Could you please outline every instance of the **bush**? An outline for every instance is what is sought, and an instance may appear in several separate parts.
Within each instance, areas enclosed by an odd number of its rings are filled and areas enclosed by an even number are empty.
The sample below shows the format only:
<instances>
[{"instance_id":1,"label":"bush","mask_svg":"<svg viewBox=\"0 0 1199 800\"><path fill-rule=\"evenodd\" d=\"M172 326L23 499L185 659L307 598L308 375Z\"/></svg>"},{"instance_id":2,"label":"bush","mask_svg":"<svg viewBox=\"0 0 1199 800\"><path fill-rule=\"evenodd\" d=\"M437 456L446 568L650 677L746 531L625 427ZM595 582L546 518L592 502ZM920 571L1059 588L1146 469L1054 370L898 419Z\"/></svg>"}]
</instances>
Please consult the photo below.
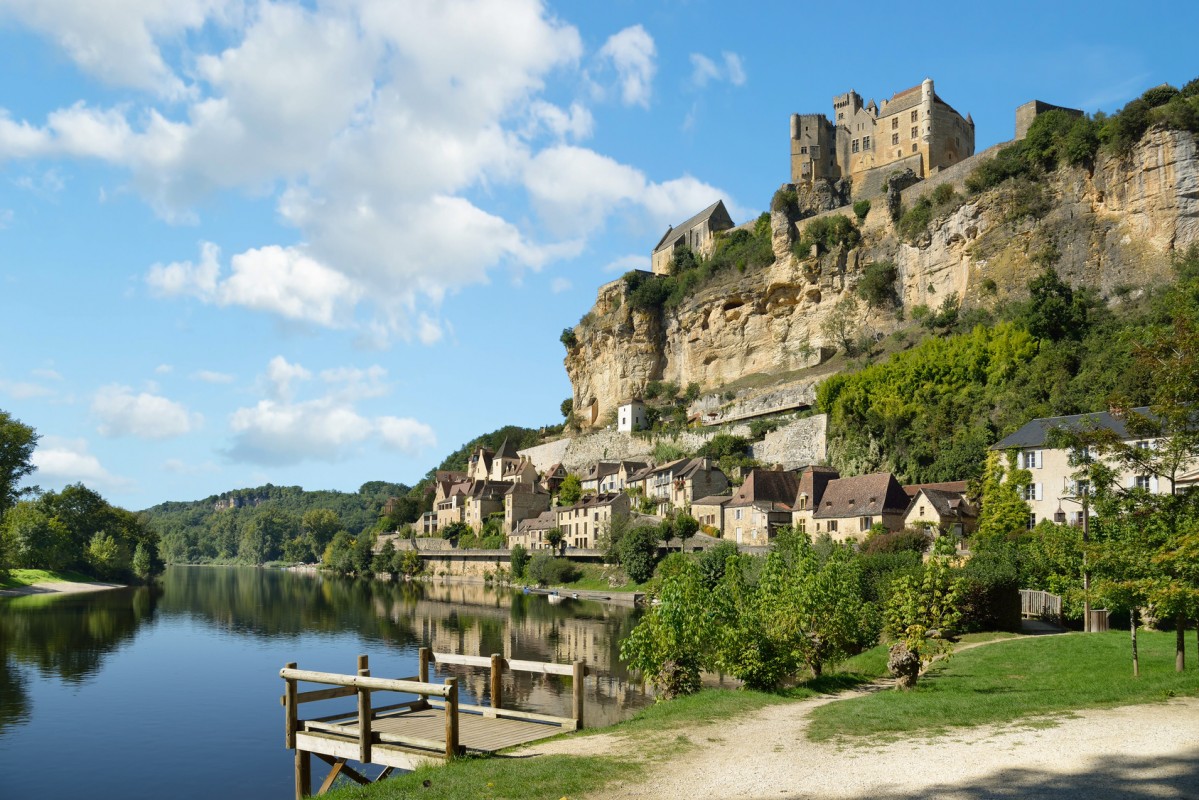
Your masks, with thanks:
<instances>
[{"instance_id":1,"label":"bush","mask_svg":"<svg viewBox=\"0 0 1199 800\"><path fill-rule=\"evenodd\" d=\"M630 580L635 583L645 583L653 576L657 558L660 534L657 528L649 526L639 526L629 531L620 539L619 548L620 562Z\"/></svg>"},{"instance_id":2,"label":"bush","mask_svg":"<svg viewBox=\"0 0 1199 800\"><path fill-rule=\"evenodd\" d=\"M578 340L573 328L564 328L560 336L560 342L568 349L572 349L577 346Z\"/></svg>"},{"instance_id":3,"label":"bush","mask_svg":"<svg viewBox=\"0 0 1199 800\"><path fill-rule=\"evenodd\" d=\"M959 573L961 590L962 629L968 631L1002 630L1019 631L1021 627L1021 609L1018 561L1013 546L1006 544L976 552Z\"/></svg>"},{"instance_id":4,"label":"bush","mask_svg":"<svg viewBox=\"0 0 1199 800\"><path fill-rule=\"evenodd\" d=\"M529 554L527 549L523 545L517 544L511 548L510 555L510 566L513 577L522 578L529 561Z\"/></svg>"},{"instance_id":5,"label":"bush","mask_svg":"<svg viewBox=\"0 0 1199 800\"><path fill-rule=\"evenodd\" d=\"M526 567L527 578L541 586L556 585L567 583L577 580L581 573L578 567L567 559L554 557L549 550L539 550L529 561Z\"/></svg>"},{"instance_id":6,"label":"bush","mask_svg":"<svg viewBox=\"0 0 1199 800\"><path fill-rule=\"evenodd\" d=\"M760 440L773 431L777 429L783 424L785 420L778 418L772 418L770 419L756 419L751 421L749 425L750 431L750 439L755 441Z\"/></svg>"},{"instance_id":7,"label":"bush","mask_svg":"<svg viewBox=\"0 0 1199 800\"><path fill-rule=\"evenodd\" d=\"M934 205L941 206L945 206L953 203L957 197L956 191L951 183L945 183L936 187L932 194L932 201Z\"/></svg>"},{"instance_id":8,"label":"bush","mask_svg":"<svg viewBox=\"0 0 1199 800\"><path fill-rule=\"evenodd\" d=\"M866 539L861 548L861 552L867 555L887 553L895 553L910 552L918 554L922 554L927 551L933 539L923 531L913 528L908 528L900 531L884 531L880 533L872 532Z\"/></svg>"},{"instance_id":9,"label":"bush","mask_svg":"<svg viewBox=\"0 0 1199 800\"><path fill-rule=\"evenodd\" d=\"M870 200L865 199L856 201L853 205L853 210L855 215L860 223L864 221L868 214L871 208L871 204Z\"/></svg>"},{"instance_id":10,"label":"bush","mask_svg":"<svg viewBox=\"0 0 1199 800\"><path fill-rule=\"evenodd\" d=\"M696 456L714 459L720 459L726 456L739 456L744 454L750 442L743 437L726 434L718 434L697 450Z\"/></svg>"},{"instance_id":11,"label":"bush","mask_svg":"<svg viewBox=\"0 0 1199 800\"><path fill-rule=\"evenodd\" d=\"M796 257L802 259L808 257L812 247L816 245L818 253L830 251L841 245L852 249L861 241L861 235L859 229L849 218L842 214L837 214L832 216L816 218L806 226L801 237L794 247Z\"/></svg>"},{"instance_id":12,"label":"bush","mask_svg":"<svg viewBox=\"0 0 1199 800\"><path fill-rule=\"evenodd\" d=\"M898 278L898 271L895 264L890 261L877 261L867 265L859 282L856 289L857 293L870 307L875 308L897 301L898 297L895 288L895 284Z\"/></svg>"},{"instance_id":13,"label":"bush","mask_svg":"<svg viewBox=\"0 0 1199 800\"><path fill-rule=\"evenodd\" d=\"M738 550L736 545L728 541L722 541L714 547L704 551L699 558L698 565L704 584L710 589L715 588L723 578L727 568L728 558L738 556Z\"/></svg>"},{"instance_id":14,"label":"bush","mask_svg":"<svg viewBox=\"0 0 1199 800\"><path fill-rule=\"evenodd\" d=\"M927 197L921 197L913 206L902 214L897 226L899 235L906 241L913 244L926 233L932 218L932 205Z\"/></svg>"},{"instance_id":15,"label":"bush","mask_svg":"<svg viewBox=\"0 0 1199 800\"><path fill-rule=\"evenodd\" d=\"M771 210L775 212L781 212L792 218L798 216L798 194L794 188L788 188L784 186L775 192L772 198L771 205Z\"/></svg>"}]
</instances>

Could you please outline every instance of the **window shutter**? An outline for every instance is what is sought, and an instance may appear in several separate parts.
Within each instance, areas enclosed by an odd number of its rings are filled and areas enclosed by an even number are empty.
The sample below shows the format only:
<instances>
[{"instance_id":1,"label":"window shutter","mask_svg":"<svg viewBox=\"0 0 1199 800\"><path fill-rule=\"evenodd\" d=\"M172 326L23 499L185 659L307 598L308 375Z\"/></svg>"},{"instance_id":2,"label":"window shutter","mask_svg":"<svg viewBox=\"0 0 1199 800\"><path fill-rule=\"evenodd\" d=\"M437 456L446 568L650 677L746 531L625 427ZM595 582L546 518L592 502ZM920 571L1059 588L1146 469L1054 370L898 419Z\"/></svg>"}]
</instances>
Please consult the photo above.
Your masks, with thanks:
<instances>
[{"instance_id":1,"label":"window shutter","mask_svg":"<svg viewBox=\"0 0 1199 800\"><path fill-rule=\"evenodd\" d=\"M1158 493L1159 489L1159 484L1157 476L1151 476L1149 480L1149 491L1154 494Z\"/></svg>"},{"instance_id":2,"label":"window shutter","mask_svg":"<svg viewBox=\"0 0 1199 800\"><path fill-rule=\"evenodd\" d=\"M1135 488L1136 484L1136 475L1129 475L1128 479L1127 488Z\"/></svg>"},{"instance_id":3,"label":"window shutter","mask_svg":"<svg viewBox=\"0 0 1199 800\"><path fill-rule=\"evenodd\" d=\"M1043 499L1042 484L1039 482L1035 484L1035 497L1034 499L1039 501ZM1038 450L1038 463L1040 454Z\"/></svg>"},{"instance_id":4,"label":"window shutter","mask_svg":"<svg viewBox=\"0 0 1199 800\"><path fill-rule=\"evenodd\" d=\"M1039 469L1042 468L1042 457L1043 451L1038 449L1035 453L1035 468ZM1040 499L1039 495L1037 499Z\"/></svg>"}]
</instances>

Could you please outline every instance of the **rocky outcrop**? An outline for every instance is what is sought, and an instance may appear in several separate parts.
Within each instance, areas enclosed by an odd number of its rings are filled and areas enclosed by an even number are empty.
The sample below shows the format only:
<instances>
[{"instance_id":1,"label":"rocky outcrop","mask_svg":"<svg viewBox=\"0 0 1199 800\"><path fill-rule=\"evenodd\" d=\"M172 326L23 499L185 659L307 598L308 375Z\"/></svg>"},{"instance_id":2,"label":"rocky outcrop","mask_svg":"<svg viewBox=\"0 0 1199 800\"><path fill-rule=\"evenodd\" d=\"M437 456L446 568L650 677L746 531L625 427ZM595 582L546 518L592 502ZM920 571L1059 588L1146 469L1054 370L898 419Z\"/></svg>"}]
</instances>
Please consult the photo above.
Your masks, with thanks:
<instances>
[{"instance_id":1,"label":"rocky outcrop","mask_svg":"<svg viewBox=\"0 0 1199 800\"><path fill-rule=\"evenodd\" d=\"M897 328L916 306L937 307L953 296L964 306L986 306L1025 292L1027 282L1051 262L1065 280L1116 299L1125 291L1167 279L1173 254L1199 241L1199 161L1194 135L1153 129L1126 157L1099 156L1093 169L1060 169L1041 184L1003 185L958 204L948 203L914 242L898 236L884 200L874 203L862 227L862 241L854 248L798 258L791 252L795 236L810 220L795 221L784 210L771 213L774 265L742 274L732 270L714 279L673 308L648 312L631 309L623 280L602 286L596 306L575 329L577 342L567 353L565 364L574 389L575 408L583 425L600 426L622 400L641 394L650 381L670 381L684 387L695 382L707 393L754 383L766 385L774 378L800 378L848 337L877 338ZM896 308L870 309L856 297L855 288L868 264L889 261L897 267ZM921 184L902 190L903 205L910 207L925 189ZM950 180L964 196L965 169ZM853 214L846 207L824 214Z\"/></svg>"}]
</instances>

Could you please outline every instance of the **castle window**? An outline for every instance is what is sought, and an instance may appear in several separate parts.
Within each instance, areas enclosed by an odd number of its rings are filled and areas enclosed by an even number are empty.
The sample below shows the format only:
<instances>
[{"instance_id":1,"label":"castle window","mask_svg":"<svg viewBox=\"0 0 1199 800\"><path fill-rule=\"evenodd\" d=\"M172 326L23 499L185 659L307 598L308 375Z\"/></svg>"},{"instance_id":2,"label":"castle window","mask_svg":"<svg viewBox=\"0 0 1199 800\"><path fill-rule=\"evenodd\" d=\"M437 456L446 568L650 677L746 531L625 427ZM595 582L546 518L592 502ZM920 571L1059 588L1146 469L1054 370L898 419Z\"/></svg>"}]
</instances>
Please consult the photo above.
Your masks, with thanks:
<instances>
[{"instance_id":1,"label":"castle window","mask_svg":"<svg viewBox=\"0 0 1199 800\"><path fill-rule=\"evenodd\" d=\"M911 113L910 118L912 122L918 122L918 111L914 109Z\"/></svg>"},{"instance_id":2,"label":"castle window","mask_svg":"<svg viewBox=\"0 0 1199 800\"><path fill-rule=\"evenodd\" d=\"M892 136L892 145L898 145L899 143L899 134L895 132Z\"/></svg>"},{"instance_id":3,"label":"castle window","mask_svg":"<svg viewBox=\"0 0 1199 800\"><path fill-rule=\"evenodd\" d=\"M807 154L807 147L805 146L801 146L800 151L801 154Z\"/></svg>"},{"instance_id":4,"label":"castle window","mask_svg":"<svg viewBox=\"0 0 1199 800\"><path fill-rule=\"evenodd\" d=\"M891 126L893 130L897 130L898 128L898 117L894 117L893 119L892 117L892 126Z\"/></svg>"},{"instance_id":5,"label":"castle window","mask_svg":"<svg viewBox=\"0 0 1199 800\"><path fill-rule=\"evenodd\" d=\"M862 136L862 150L869 150L871 145L870 146L870 142L871 136Z\"/></svg>"},{"instance_id":6,"label":"castle window","mask_svg":"<svg viewBox=\"0 0 1199 800\"><path fill-rule=\"evenodd\" d=\"M859 140L855 138L852 142L852 152L855 153L859 152Z\"/></svg>"},{"instance_id":7,"label":"castle window","mask_svg":"<svg viewBox=\"0 0 1199 800\"><path fill-rule=\"evenodd\" d=\"M912 152L917 152L918 148L917 144L914 141L912 144Z\"/></svg>"},{"instance_id":8,"label":"castle window","mask_svg":"<svg viewBox=\"0 0 1199 800\"><path fill-rule=\"evenodd\" d=\"M916 138L918 137L918 127L912 127L911 130L911 138L915 139Z\"/></svg>"}]
</instances>

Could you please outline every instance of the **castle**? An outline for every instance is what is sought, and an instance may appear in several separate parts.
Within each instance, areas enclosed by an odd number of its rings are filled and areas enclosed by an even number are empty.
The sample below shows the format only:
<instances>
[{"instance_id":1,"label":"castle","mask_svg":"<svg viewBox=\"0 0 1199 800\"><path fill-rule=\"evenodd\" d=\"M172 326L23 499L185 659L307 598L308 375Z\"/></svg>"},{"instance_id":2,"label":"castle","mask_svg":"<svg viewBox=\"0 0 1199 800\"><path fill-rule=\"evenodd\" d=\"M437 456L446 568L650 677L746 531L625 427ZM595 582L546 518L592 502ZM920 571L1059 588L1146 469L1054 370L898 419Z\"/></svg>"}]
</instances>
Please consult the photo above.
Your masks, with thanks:
<instances>
[{"instance_id":1,"label":"castle","mask_svg":"<svg viewBox=\"0 0 1199 800\"><path fill-rule=\"evenodd\" d=\"M790 123L791 183L810 185L821 179L850 179L855 197L871 192L890 173L897 169L911 169L917 177L923 178L974 155L975 125L970 115L963 117L935 93L932 79L926 78L921 84L899 92L878 106L873 99L863 106L862 97L852 90L833 98L835 122L820 114L792 114Z\"/></svg>"}]
</instances>

